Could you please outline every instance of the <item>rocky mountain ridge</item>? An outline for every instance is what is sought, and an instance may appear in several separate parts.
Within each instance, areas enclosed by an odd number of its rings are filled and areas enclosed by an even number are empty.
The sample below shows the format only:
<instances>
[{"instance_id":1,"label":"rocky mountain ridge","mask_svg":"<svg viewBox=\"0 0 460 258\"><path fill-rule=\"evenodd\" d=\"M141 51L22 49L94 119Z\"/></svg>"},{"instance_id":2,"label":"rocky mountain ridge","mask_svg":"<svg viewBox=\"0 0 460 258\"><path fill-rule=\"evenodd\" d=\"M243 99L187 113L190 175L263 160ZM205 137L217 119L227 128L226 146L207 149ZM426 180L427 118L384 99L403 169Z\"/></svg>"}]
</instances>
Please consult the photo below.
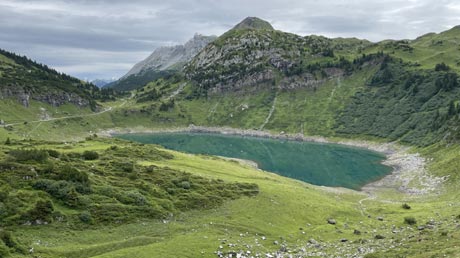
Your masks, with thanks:
<instances>
[{"instance_id":1,"label":"rocky mountain ridge","mask_svg":"<svg viewBox=\"0 0 460 258\"><path fill-rule=\"evenodd\" d=\"M192 59L185 68L186 77L195 82L201 91L212 93L234 91L238 91L244 88L251 88L256 91L259 86L266 87L273 87L276 83L277 88L284 89L304 87L309 87L320 84L324 79L344 74L343 69L332 64L337 62L333 52L349 52L354 53L370 45L369 41L352 39L330 39L319 36L308 36L304 37L275 30L269 23L258 18L248 17L229 31L207 46ZM318 62L323 62L324 66L320 74L314 69Z\"/></svg>"},{"instance_id":2,"label":"rocky mountain ridge","mask_svg":"<svg viewBox=\"0 0 460 258\"><path fill-rule=\"evenodd\" d=\"M195 34L193 38L188 41L183 45L170 46L166 46L160 47L154 50L152 54L145 59L138 63L125 75L121 79L129 77L130 75L134 75L151 70L155 70L160 71L170 69L181 69L181 66L190 60L209 43L215 40L216 36L206 36L199 34Z\"/></svg>"}]
</instances>

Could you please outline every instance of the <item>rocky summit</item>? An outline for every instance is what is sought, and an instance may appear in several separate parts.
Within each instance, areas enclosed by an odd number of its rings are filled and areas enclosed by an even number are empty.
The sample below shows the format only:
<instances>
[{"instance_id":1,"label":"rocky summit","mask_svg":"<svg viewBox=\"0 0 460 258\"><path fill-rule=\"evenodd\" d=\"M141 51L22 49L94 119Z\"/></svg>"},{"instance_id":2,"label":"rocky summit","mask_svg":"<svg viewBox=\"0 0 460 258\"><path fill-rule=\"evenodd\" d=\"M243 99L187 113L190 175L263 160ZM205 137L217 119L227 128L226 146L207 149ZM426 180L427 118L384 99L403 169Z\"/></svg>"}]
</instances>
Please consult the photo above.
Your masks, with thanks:
<instances>
[{"instance_id":1,"label":"rocky summit","mask_svg":"<svg viewBox=\"0 0 460 258\"><path fill-rule=\"evenodd\" d=\"M235 26L234 27L233 29L246 29L265 30L272 30L274 29L270 23L266 21L256 17L248 17L246 18Z\"/></svg>"}]
</instances>

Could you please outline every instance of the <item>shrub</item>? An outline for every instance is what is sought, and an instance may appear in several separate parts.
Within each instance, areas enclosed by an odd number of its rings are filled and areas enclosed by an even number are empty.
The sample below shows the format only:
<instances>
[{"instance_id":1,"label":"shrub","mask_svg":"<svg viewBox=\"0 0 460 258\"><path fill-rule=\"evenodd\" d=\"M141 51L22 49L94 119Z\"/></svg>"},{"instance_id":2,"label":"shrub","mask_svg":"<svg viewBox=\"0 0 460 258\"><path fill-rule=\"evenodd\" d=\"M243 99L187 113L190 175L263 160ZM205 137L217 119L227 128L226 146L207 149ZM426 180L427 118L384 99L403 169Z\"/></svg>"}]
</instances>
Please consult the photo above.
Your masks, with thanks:
<instances>
[{"instance_id":1,"label":"shrub","mask_svg":"<svg viewBox=\"0 0 460 258\"><path fill-rule=\"evenodd\" d=\"M120 165L121 169L125 172L128 172L129 173L134 171L134 164L131 162L124 162L126 163L121 163Z\"/></svg>"},{"instance_id":2,"label":"shrub","mask_svg":"<svg viewBox=\"0 0 460 258\"><path fill-rule=\"evenodd\" d=\"M68 154L67 152L67 157L70 159L81 159L81 154L76 152L69 152Z\"/></svg>"},{"instance_id":3,"label":"shrub","mask_svg":"<svg viewBox=\"0 0 460 258\"><path fill-rule=\"evenodd\" d=\"M9 137L8 137L5 142L5 145L11 145L11 141Z\"/></svg>"},{"instance_id":4,"label":"shrub","mask_svg":"<svg viewBox=\"0 0 460 258\"><path fill-rule=\"evenodd\" d=\"M417 222L415 218L413 217L405 217L404 219L404 223L408 224L409 225L413 225L417 224Z\"/></svg>"},{"instance_id":5,"label":"shrub","mask_svg":"<svg viewBox=\"0 0 460 258\"><path fill-rule=\"evenodd\" d=\"M10 150L9 155L13 157L16 161L20 162L31 161L35 161L40 163L44 163L48 158L49 156L47 151L46 150L42 150L30 149L29 150L25 149L20 149L16 150Z\"/></svg>"},{"instance_id":6,"label":"shrub","mask_svg":"<svg viewBox=\"0 0 460 258\"><path fill-rule=\"evenodd\" d=\"M443 62L441 63L439 63L435 65L435 71L449 71L450 69L450 67Z\"/></svg>"},{"instance_id":7,"label":"shrub","mask_svg":"<svg viewBox=\"0 0 460 258\"><path fill-rule=\"evenodd\" d=\"M402 206L403 209L411 209L411 205L410 207L407 203L404 203Z\"/></svg>"},{"instance_id":8,"label":"shrub","mask_svg":"<svg viewBox=\"0 0 460 258\"><path fill-rule=\"evenodd\" d=\"M67 205L71 207L79 206L79 196L75 187L72 183L65 181L58 181L45 179L41 179L36 181L33 185L33 189L42 190L48 193L52 196L63 201Z\"/></svg>"},{"instance_id":9,"label":"shrub","mask_svg":"<svg viewBox=\"0 0 460 258\"><path fill-rule=\"evenodd\" d=\"M24 220L33 222L38 221L51 222L52 220L52 216L51 216L54 210L53 203L49 200L39 200L35 205L35 207L22 215L21 218Z\"/></svg>"},{"instance_id":10,"label":"shrub","mask_svg":"<svg viewBox=\"0 0 460 258\"><path fill-rule=\"evenodd\" d=\"M130 191L126 192L118 195L117 198L121 203L132 205L141 206L148 204L146 197L139 192L135 190Z\"/></svg>"},{"instance_id":11,"label":"shrub","mask_svg":"<svg viewBox=\"0 0 460 258\"><path fill-rule=\"evenodd\" d=\"M190 189L191 187L191 185L189 181L183 181L180 183L180 187L182 187L184 189Z\"/></svg>"},{"instance_id":12,"label":"shrub","mask_svg":"<svg viewBox=\"0 0 460 258\"><path fill-rule=\"evenodd\" d=\"M10 254L9 249L1 240L0 242L0 257L8 257Z\"/></svg>"},{"instance_id":13,"label":"shrub","mask_svg":"<svg viewBox=\"0 0 460 258\"><path fill-rule=\"evenodd\" d=\"M0 229L0 257L6 257L10 254L10 250L18 253L25 254L26 254L26 251L24 247L20 245L17 241L13 236L10 231L5 231Z\"/></svg>"},{"instance_id":14,"label":"shrub","mask_svg":"<svg viewBox=\"0 0 460 258\"><path fill-rule=\"evenodd\" d=\"M58 177L59 177L59 179L68 181L73 182L81 183L86 185L89 184L89 178L87 173L79 170L70 166L71 165L64 165L66 166L62 167Z\"/></svg>"},{"instance_id":15,"label":"shrub","mask_svg":"<svg viewBox=\"0 0 460 258\"><path fill-rule=\"evenodd\" d=\"M87 211L83 211L79 216L80 221L87 224L91 224L93 223L93 219L91 213Z\"/></svg>"},{"instance_id":16,"label":"shrub","mask_svg":"<svg viewBox=\"0 0 460 258\"><path fill-rule=\"evenodd\" d=\"M58 151L54 150L50 150L52 149L48 150L45 151L47 151L49 156L54 158L58 158L60 157L60 153Z\"/></svg>"},{"instance_id":17,"label":"shrub","mask_svg":"<svg viewBox=\"0 0 460 258\"><path fill-rule=\"evenodd\" d=\"M82 155L82 157L86 160L95 160L99 158L99 154L97 152L93 151L84 151Z\"/></svg>"}]
</instances>

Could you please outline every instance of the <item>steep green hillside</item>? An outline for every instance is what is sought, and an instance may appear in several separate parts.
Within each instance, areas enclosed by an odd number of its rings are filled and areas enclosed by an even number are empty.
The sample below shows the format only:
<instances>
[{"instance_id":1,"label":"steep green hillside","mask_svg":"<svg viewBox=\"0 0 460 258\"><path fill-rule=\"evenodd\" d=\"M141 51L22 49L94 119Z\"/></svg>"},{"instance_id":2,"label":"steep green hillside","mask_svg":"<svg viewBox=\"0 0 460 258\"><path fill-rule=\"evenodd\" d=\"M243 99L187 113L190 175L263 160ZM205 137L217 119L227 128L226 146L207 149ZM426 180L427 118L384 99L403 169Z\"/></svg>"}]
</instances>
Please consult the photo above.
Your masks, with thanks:
<instances>
[{"instance_id":1,"label":"steep green hillside","mask_svg":"<svg viewBox=\"0 0 460 258\"><path fill-rule=\"evenodd\" d=\"M27 58L0 49L0 95L2 99L15 99L18 103L27 108L37 102L56 107L68 104L74 105L80 108L88 108L95 111L99 108L97 101L113 100L115 96L114 90L100 90L95 86L54 70L45 65L37 63ZM10 112L16 111L14 110L4 112L8 118Z\"/></svg>"},{"instance_id":2,"label":"steep green hillside","mask_svg":"<svg viewBox=\"0 0 460 258\"><path fill-rule=\"evenodd\" d=\"M164 79L150 84L135 95L138 103L142 103L141 113L150 117L154 123L177 125L231 126L237 128L268 130L277 133L282 132L329 136L369 136L401 141L407 143L426 146L443 139L456 142L458 135L457 129L458 120L459 82L455 65L449 59L415 60L426 54L415 53L411 44L435 52L451 52L460 33L457 27L439 34L424 36L412 42L399 42L389 41L376 44L354 39L330 39L314 36L303 37L266 28L244 28L232 29L211 43L190 62L185 71L186 80L181 81ZM438 50L427 44L427 37L445 40ZM177 93L170 97L175 88ZM454 58L458 53L452 52Z\"/></svg>"}]
</instances>

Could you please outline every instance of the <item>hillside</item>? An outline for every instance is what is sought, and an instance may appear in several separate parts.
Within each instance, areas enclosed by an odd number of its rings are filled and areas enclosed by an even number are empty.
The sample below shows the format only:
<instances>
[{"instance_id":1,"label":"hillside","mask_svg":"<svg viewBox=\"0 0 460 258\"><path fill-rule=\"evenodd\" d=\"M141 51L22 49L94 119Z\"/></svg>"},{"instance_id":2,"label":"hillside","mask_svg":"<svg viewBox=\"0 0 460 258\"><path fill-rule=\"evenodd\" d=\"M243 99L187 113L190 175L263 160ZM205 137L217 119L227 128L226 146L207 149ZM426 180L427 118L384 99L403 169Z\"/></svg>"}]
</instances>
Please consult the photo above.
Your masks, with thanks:
<instances>
[{"instance_id":1,"label":"hillside","mask_svg":"<svg viewBox=\"0 0 460 258\"><path fill-rule=\"evenodd\" d=\"M176 76L149 84L136 94L137 103L158 122L184 125L227 126L250 129L264 129L277 133L282 132L329 136L366 135L423 146L429 145L444 139L457 142L458 104L460 96L456 64L449 62L429 63L427 59L421 59L414 63L417 53L405 56L400 54L401 44L393 44L391 52L389 42L373 44L367 41L354 39L330 39L318 36L303 37L267 28L244 27L230 30L206 47L185 67L185 78L178 80ZM455 28L435 36L450 42L460 35ZM174 91L178 91L173 102L170 96ZM149 99L160 104L149 106ZM411 43L415 46L421 42L420 38Z\"/></svg>"},{"instance_id":2,"label":"hillside","mask_svg":"<svg viewBox=\"0 0 460 258\"><path fill-rule=\"evenodd\" d=\"M24 121L40 119L47 119L54 116L63 116L81 112L94 112L99 111L101 107L98 101L106 101L115 99L115 94L113 90L100 90L95 85L84 82L76 78L58 72L46 66L35 62L27 58L0 49L0 97L2 101L0 105L2 124L8 124L16 122L20 119Z\"/></svg>"},{"instance_id":3,"label":"hillside","mask_svg":"<svg viewBox=\"0 0 460 258\"><path fill-rule=\"evenodd\" d=\"M148 70L145 77L128 76L124 86L133 91L122 96L110 90L102 90L22 57L4 51L0 53L1 115L4 120L0 135L0 257L224 257L229 256L286 257L455 257L460 251L458 171L460 164L459 154L460 85L458 69L460 31L457 27L442 33L425 35L414 40L372 42L353 38L330 39L322 36L301 36L276 30L268 22L250 16L204 47L186 63L183 70ZM394 175L365 187L360 191L311 185L254 168L246 162L211 156L185 154L161 148L102 136L115 132L192 130L227 131L274 137L326 141L368 148L388 155L387 164L395 168Z\"/></svg>"}]
</instances>

